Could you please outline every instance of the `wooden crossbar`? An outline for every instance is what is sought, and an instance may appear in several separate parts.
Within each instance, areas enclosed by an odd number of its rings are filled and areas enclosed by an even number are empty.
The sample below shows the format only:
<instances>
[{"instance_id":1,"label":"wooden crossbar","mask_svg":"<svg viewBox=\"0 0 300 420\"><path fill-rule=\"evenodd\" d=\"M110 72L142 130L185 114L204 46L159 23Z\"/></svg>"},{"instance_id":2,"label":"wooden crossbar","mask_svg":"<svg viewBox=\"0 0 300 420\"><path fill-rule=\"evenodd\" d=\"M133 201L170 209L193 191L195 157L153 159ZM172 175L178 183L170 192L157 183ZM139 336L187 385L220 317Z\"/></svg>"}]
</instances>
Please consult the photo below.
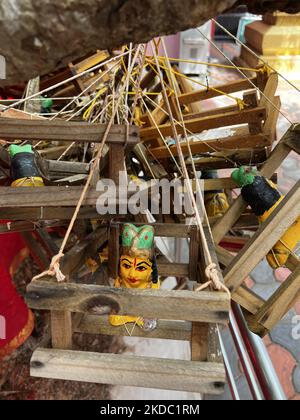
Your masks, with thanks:
<instances>
[{"instance_id":1,"label":"wooden crossbar","mask_svg":"<svg viewBox=\"0 0 300 420\"><path fill-rule=\"evenodd\" d=\"M154 358L149 358L126 355L105 354L56 350L39 349L34 352L31 361L30 376L43 378L107 384L175 390L213 394L219 394L224 390L225 376L225 369L222 364L214 363L206 363Z\"/></svg>"},{"instance_id":2,"label":"wooden crossbar","mask_svg":"<svg viewBox=\"0 0 300 420\"><path fill-rule=\"evenodd\" d=\"M205 130L228 126L237 125L265 120L266 116L266 109L262 107L251 109L246 109L242 111L227 113L216 116L210 116L198 119L185 121L185 126L188 131L194 133L199 133ZM140 134L142 140L152 139L158 137L158 132L156 128L147 128L141 129ZM166 137L174 135L173 134L171 123L158 126L162 135ZM184 134L184 128L177 124L176 127L178 134Z\"/></svg>"},{"instance_id":3,"label":"wooden crossbar","mask_svg":"<svg viewBox=\"0 0 300 420\"><path fill-rule=\"evenodd\" d=\"M107 124L90 124L83 122L69 122L57 120L50 121L46 120L23 120L12 118L0 117L0 128L1 138L5 140L14 140L19 139L31 141L35 140L75 142L93 142L97 143L101 142L107 127ZM127 140L127 127L124 125L113 125L108 136L107 143L116 143L127 144L133 146L139 142L139 128L136 126L130 126Z\"/></svg>"},{"instance_id":4,"label":"wooden crossbar","mask_svg":"<svg viewBox=\"0 0 300 420\"><path fill-rule=\"evenodd\" d=\"M193 155L204 153L213 153L217 151L227 150L226 151L231 150L235 151L241 149L254 149L258 148L260 149L271 145L270 138L265 134L256 134L254 135L249 134L241 136L240 135L236 136L221 138L217 140L194 141L190 142L190 147L186 142L182 142L181 147L184 156L189 156L189 146ZM160 159L170 158L170 151L176 157L178 157L178 152L176 146L171 146L169 151L164 147L160 147L151 149L151 154L157 158Z\"/></svg>"},{"instance_id":5,"label":"wooden crossbar","mask_svg":"<svg viewBox=\"0 0 300 420\"><path fill-rule=\"evenodd\" d=\"M249 80L245 79L223 85L217 86L214 88L217 90L211 90L207 91L207 89L201 89L201 90L183 94L179 96L179 100L181 105L189 105L189 104L213 98L220 96L224 93L229 94L244 90L253 89L253 86L250 81L252 81L255 85L257 82L257 77L254 77ZM215 91L218 90L219 92Z\"/></svg>"},{"instance_id":6,"label":"wooden crossbar","mask_svg":"<svg viewBox=\"0 0 300 420\"><path fill-rule=\"evenodd\" d=\"M159 320L157 328L152 331L145 331L138 327L134 329L131 336L134 337L141 337L149 339L163 339L185 341L190 341L191 339L192 326L191 322L173 321L169 321ZM103 317L94 315L84 315L77 326L74 328L74 332L99 335L99 334L113 336L123 336L127 333L124 326L117 327L110 324L107 317Z\"/></svg>"},{"instance_id":7,"label":"wooden crossbar","mask_svg":"<svg viewBox=\"0 0 300 420\"><path fill-rule=\"evenodd\" d=\"M204 292L198 293L187 291L144 290L122 289L91 285L81 285L70 283L62 284L44 281L35 281L28 286L26 300L28 304L32 309L46 310L66 310L66 311L92 314L104 312L104 313L119 313L123 315L141 316L147 318L174 320L195 321L213 323L226 323L228 319L228 314L230 307L229 297L226 293Z\"/></svg>"}]
</instances>

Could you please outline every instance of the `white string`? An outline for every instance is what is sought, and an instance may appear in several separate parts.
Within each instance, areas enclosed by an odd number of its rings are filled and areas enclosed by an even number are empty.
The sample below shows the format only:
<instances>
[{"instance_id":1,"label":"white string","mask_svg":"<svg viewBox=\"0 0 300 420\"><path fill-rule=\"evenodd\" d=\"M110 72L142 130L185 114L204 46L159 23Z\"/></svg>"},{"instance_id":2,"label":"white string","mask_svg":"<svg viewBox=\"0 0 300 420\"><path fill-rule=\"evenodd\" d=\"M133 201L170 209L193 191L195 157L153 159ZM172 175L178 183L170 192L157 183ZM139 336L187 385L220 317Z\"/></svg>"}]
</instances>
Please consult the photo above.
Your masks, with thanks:
<instances>
[{"instance_id":1,"label":"white string","mask_svg":"<svg viewBox=\"0 0 300 420\"><path fill-rule=\"evenodd\" d=\"M149 114L151 120L158 132L165 145L165 146L170 154L170 155L176 166L180 174L183 176L182 170L181 169L170 148L165 138L161 132L161 131L152 114L148 107L143 98L142 97L142 101L145 107Z\"/></svg>"},{"instance_id":2,"label":"white string","mask_svg":"<svg viewBox=\"0 0 300 420\"><path fill-rule=\"evenodd\" d=\"M214 153L218 153L223 150L219 150L210 145L208 142L199 137L200 136L194 133L190 130L186 128L185 128L187 132L191 135L196 139L207 145ZM158 108L166 115L169 116L169 114L158 104L151 99L148 95L144 93L144 97L145 95L149 101ZM225 156L222 156L223 158L236 167L238 164L238 162L234 161L229 158ZM183 127L183 126L177 119L173 118L177 125L178 124L182 129ZM170 153L174 156L171 149L170 148Z\"/></svg>"},{"instance_id":3,"label":"white string","mask_svg":"<svg viewBox=\"0 0 300 420\"><path fill-rule=\"evenodd\" d=\"M226 55L217 45L198 28L196 30L212 45L213 45L222 56L234 66L239 73L245 78L246 78L253 87L260 92L260 93L272 106L275 109L289 122L292 126L295 125L281 110L281 109L274 104L265 94L265 93L260 90L249 78L242 70L238 68L232 60L228 57Z\"/></svg>"},{"instance_id":4,"label":"white string","mask_svg":"<svg viewBox=\"0 0 300 420\"><path fill-rule=\"evenodd\" d=\"M129 52L125 52L102 63L97 65L70 78L62 81L53 86L51 86L43 90L28 97L29 98L22 99L15 103L9 106L5 107L4 106L4 110L8 110L22 104L27 101L42 95L65 84L75 80L89 73L99 69L116 60L129 54Z\"/></svg>"},{"instance_id":5,"label":"white string","mask_svg":"<svg viewBox=\"0 0 300 420\"><path fill-rule=\"evenodd\" d=\"M222 25L214 19L211 19L214 24L215 24L223 30L229 35L237 42L246 49L253 55L261 61L272 70L275 72L292 87L298 91L300 93L300 89L289 80L282 74L279 72L266 61L245 44L233 34L229 31Z\"/></svg>"}]
</instances>

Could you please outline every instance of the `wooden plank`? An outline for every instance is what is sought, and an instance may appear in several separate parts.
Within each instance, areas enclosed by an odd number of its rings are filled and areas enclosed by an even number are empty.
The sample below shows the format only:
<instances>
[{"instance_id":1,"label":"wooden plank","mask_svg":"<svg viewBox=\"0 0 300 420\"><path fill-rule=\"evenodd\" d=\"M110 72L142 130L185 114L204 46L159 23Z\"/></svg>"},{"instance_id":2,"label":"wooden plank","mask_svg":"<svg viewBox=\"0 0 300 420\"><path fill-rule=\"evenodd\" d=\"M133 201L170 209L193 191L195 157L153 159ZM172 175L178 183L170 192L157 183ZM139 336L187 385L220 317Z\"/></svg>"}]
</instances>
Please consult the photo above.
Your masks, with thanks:
<instances>
[{"instance_id":1,"label":"wooden plank","mask_svg":"<svg viewBox=\"0 0 300 420\"><path fill-rule=\"evenodd\" d=\"M190 81L185 78L185 75L182 74L180 70L177 66L174 66L174 70L178 73L181 73L179 74L175 74L176 79L180 90L181 94L184 94L193 93L195 90L192 85ZM198 103L190 103L188 107L191 113L200 113L201 111L201 105L198 101ZM183 77L180 76L182 75Z\"/></svg>"},{"instance_id":2,"label":"wooden plank","mask_svg":"<svg viewBox=\"0 0 300 420\"><path fill-rule=\"evenodd\" d=\"M218 245L226 234L237 221L242 214L245 210L247 206L242 197L243 196L239 196L232 205L222 218L213 226L212 230L215 243ZM260 171L263 176L270 178L275 172L284 160L290 153L290 149L285 143L288 139L293 138L297 138L297 131L290 128L285 134L270 156L266 163L263 166Z\"/></svg>"},{"instance_id":3,"label":"wooden plank","mask_svg":"<svg viewBox=\"0 0 300 420\"><path fill-rule=\"evenodd\" d=\"M199 230L197 226L193 226L190 233L189 255L189 280L197 282L198 280L198 264L200 256L200 235Z\"/></svg>"},{"instance_id":4,"label":"wooden plank","mask_svg":"<svg viewBox=\"0 0 300 420\"><path fill-rule=\"evenodd\" d=\"M187 114L184 115L184 120L189 120L193 119L202 118L210 116L214 116L228 113L237 112L239 109L237 105L231 105L233 106L228 106L224 107L216 108L209 110Z\"/></svg>"},{"instance_id":5,"label":"wooden plank","mask_svg":"<svg viewBox=\"0 0 300 420\"><path fill-rule=\"evenodd\" d=\"M0 208L7 208L10 207L17 208L48 207L76 207L83 189L83 187L79 186L67 187L69 186L61 187L52 187L34 188L30 189L26 187L15 188L7 187L0 187ZM89 190L83 204L85 206L96 206L96 202L100 195L100 193L94 190Z\"/></svg>"},{"instance_id":6,"label":"wooden plank","mask_svg":"<svg viewBox=\"0 0 300 420\"><path fill-rule=\"evenodd\" d=\"M250 134L242 136L233 136L229 137L221 138L217 140L213 139L209 139L204 141L190 141L190 147L193 155L204 153L211 153L221 151L223 150L230 151L230 150L235 151L238 149L251 149L267 147L271 145L269 137L263 134L259 134L253 135ZM150 153L158 159L170 158L170 152L164 147L152 148ZM188 146L185 142L181 142L181 148L184 156L189 156L189 151ZM171 146L170 150L175 157L178 157L178 152L176 146Z\"/></svg>"},{"instance_id":7,"label":"wooden plank","mask_svg":"<svg viewBox=\"0 0 300 420\"><path fill-rule=\"evenodd\" d=\"M171 277L173 276L178 278L189 277L189 264L171 263L164 263L158 262L158 271L160 276L165 277Z\"/></svg>"},{"instance_id":8,"label":"wooden plank","mask_svg":"<svg viewBox=\"0 0 300 420\"><path fill-rule=\"evenodd\" d=\"M258 94L256 90L253 90L245 93L244 92L243 99L247 107L254 108L259 107ZM258 134L263 132L262 128L263 128L261 120L256 122L253 122L249 123L249 130L250 134Z\"/></svg>"},{"instance_id":9,"label":"wooden plank","mask_svg":"<svg viewBox=\"0 0 300 420\"><path fill-rule=\"evenodd\" d=\"M263 306L258 312L255 316L255 321L263 325L268 331L272 330L277 323L283 318L293 305L300 297L300 265L298 267Z\"/></svg>"},{"instance_id":10,"label":"wooden plank","mask_svg":"<svg viewBox=\"0 0 300 420\"><path fill-rule=\"evenodd\" d=\"M73 64L74 69L76 70L76 74L79 74L93 67L110 58L110 56L108 52L104 51L98 51L97 53L79 62L80 63Z\"/></svg>"},{"instance_id":11,"label":"wooden plank","mask_svg":"<svg viewBox=\"0 0 300 420\"><path fill-rule=\"evenodd\" d=\"M182 105L189 105L189 104L221 96L225 93L229 94L240 91L251 89L253 89L253 85L249 82L251 81L256 84L257 78L258 77L254 77L249 80L245 79L219 86L215 87L219 92L212 90L207 91L207 89L204 89L190 93L184 94L179 96L179 100Z\"/></svg>"},{"instance_id":12,"label":"wooden plank","mask_svg":"<svg viewBox=\"0 0 300 420\"><path fill-rule=\"evenodd\" d=\"M232 262L225 271L224 276L227 287L229 287L232 292L236 290L239 285L241 285L248 275L265 256L268 252L284 234L300 215L300 180L296 184L286 197L270 216L265 223L262 224L260 228L251 239L248 243Z\"/></svg>"},{"instance_id":13,"label":"wooden plank","mask_svg":"<svg viewBox=\"0 0 300 420\"><path fill-rule=\"evenodd\" d=\"M120 225L114 223L110 225L109 230L109 236L108 243L109 251L108 268L108 272L109 278L113 279L113 280L117 279L119 275L120 253L120 236L121 234Z\"/></svg>"},{"instance_id":14,"label":"wooden plank","mask_svg":"<svg viewBox=\"0 0 300 420\"><path fill-rule=\"evenodd\" d=\"M34 352L31 361L31 376L44 378L116 385L120 385L175 390L213 394L218 394L225 381L225 370L223 364L194 362L167 359L149 358L126 355L105 354L56 350L39 349Z\"/></svg>"},{"instance_id":15,"label":"wooden plank","mask_svg":"<svg viewBox=\"0 0 300 420\"><path fill-rule=\"evenodd\" d=\"M121 171L123 174L125 171L125 154L124 145L116 144L111 144L109 148L109 178L115 182L115 185L119 185L119 180Z\"/></svg>"},{"instance_id":16,"label":"wooden plank","mask_svg":"<svg viewBox=\"0 0 300 420\"><path fill-rule=\"evenodd\" d=\"M68 122L61 120L23 120L11 118L0 117L0 126L1 138L8 140L14 140L19 139L32 141L35 140L75 142L91 142L100 143L107 128L107 124L90 124L82 122ZM118 143L125 144L127 135L127 127L124 125L113 125L110 131L108 138L107 143ZM139 140L139 128L135 126L130 126L129 131L128 144L133 146L137 144Z\"/></svg>"},{"instance_id":17,"label":"wooden plank","mask_svg":"<svg viewBox=\"0 0 300 420\"><path fill-rule=\"evenodd\" d=\"M72 335L73 331L72 326L72 316L71 312L67 311L51 311L51 331L52 347L55 349L67 350L71 350L73 345L72 342Z\"/></svg>"},{"instance_id":18,"label":"wooden plank","mask_svg":"<svg viewBox=\"0 0 300 420\"><path fill-rule=\"evenodd\" d=\"M192 325L191 349L191 355L192 361L204 362L208 362L208 348L209 328L209 324L193 322Z\"/></svg>"},{"instance_id":19,"label":"wooden plank","mask_svg":"<svg viewBox=\"0 0 300 420\"><path fill-rule=\"evenodd\" d=\"M42 207L9 208L0 208L0 220L12 220L35 221L66 220L70 220L74 214L75 206L66 208L56 207L50 207L46 208ZM100 216L97 212L95 208L91 207L82 207L77 218L80 219L86 219L107 220L116 216L113 215Z\"/></svg>"},{"instance_id":20,"label":"wooden plank","mask_svg":"<svg viewBox=\"0 0 300 420\"><path fill-rule=\"evenodd\" d=\"M218 329L218 325L214 324L210 324L209 326L208 347L208 362L215 363L219 363L223 364L224 362L221 348L219 334Z\"/></svg>"},{"instance_id":21,"label":"wooden plank","mask_svg":"<svg viewBox=\"0 0 300 420\"><path fill-rule=\"evenodd\" d=\"M266 86L264 90L263 95L261 95L260 105L261 107L265 107L267 110L268 115L270 114L269 113L274 111L274 107L272 105L275 96L277 91L279 82L279 78L278 73L271 73L269 77Z\"/></svg>"},{"instance_id":22,"label":"wooden plank","mask_svg":"<svg viewBox=\"0 0 300 420\"><path fill-rule=\"evenodd\" d=\"M145 331L139 328L134 328L132 335L134 337L140 337L152 339L164 339L168 340L191 341L191 331L192 325L190 322L172 321L167 321L159 320L157 328L152 331ZM108 317L104 317L92 315L84 315L79 324L74 328L74 332L92 334L98 335L100 334L112 336L122 336L126 335L126 330L124 326L118 327L112 326L109 322Z\"/></svg>"},{"instance_id":23,"label":"wooden plank","mask_svg":"<svg viewBox=\"0 0 300 420\"><path fill-rule=\"evenodd\" d=\"M35 281L28 286L26 298L27 303L32 309L55 310L68 310L75 313L98 314L119 313L123 315L140 316L148 318L171 320L177 320L218 323L226 323L228 319L228 314L230 306L229 298L226 293L206 292L199 293L188 291L143 290L121 289L92 285L80 285L71 283L65 284L54 283L43 281Z\"/></svg>"},{"instance_id":24,"label":"wooden plank","mask_svg":"<svg viewBox=\"0 0 300 420\"><path fill-rule=\"evenodd\" d=\"M276 141L277 135L277 127L278 119L280 114L279 110L281 109L281 100L280 96L276 96L273 100L273 104L275 105L277 109L273 109L273 111L270 111L264 125L264 132L270 134L272 142Z\"/></svg>"},{"instance_id":25,"label":"wooden plank","mask_svg":"<svg viewBox=\"0 0 300 420\"><path fill-rule=\"evenodd\" d=\"M232 295L232 299L241 306L245 309L252 314L255 314L265 303L265 301L251 290L246 287L245 285L241 285ZM217 245L216 249L217 255L220 262L224 267L228 267L231 264L235 257L229 252L223 248Z\"/></svg>"},{"instance_id":26,"label":"wooden plank","mask_svg":"<svg viewBox=\"0 0 300 420\"><path fill-rule=\"evenodd\" d=\"M259 107L254 109L246 109L242 111L234 112L216 116L210 116L193 120L189 120L185 122L186 129L190 132L195 133L200 133L205 130L228 126L238 125L251 122L262 121L266 119L266 109L263 107ZM141 140L157 138L158 132L156 128L145 128L140 131ZM163 136L167 137L173 135L172 127L171 124L165 124L158 127ZM176 127L178 134L184 134L184 128L177 122Z\"/></svg>"}]
</instances>

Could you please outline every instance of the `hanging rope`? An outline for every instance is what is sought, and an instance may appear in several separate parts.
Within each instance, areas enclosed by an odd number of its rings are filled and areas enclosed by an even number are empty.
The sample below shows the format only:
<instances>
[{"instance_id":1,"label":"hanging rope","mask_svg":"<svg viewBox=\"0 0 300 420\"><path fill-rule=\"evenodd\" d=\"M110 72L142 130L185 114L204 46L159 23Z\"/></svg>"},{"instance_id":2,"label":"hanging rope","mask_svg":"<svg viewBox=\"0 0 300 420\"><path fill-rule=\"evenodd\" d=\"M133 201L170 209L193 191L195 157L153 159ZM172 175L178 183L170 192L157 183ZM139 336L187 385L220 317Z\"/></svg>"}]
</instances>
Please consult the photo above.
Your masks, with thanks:
<instances>
[{"instance_id":1,"label":"hanging rope","mask_svg":"<svg viewBox=\"0 0 300 420\"><path fill-rule=\"evenodd\" d=\"M61 271L60 266L60 262L64 255L64 251L75 223L78 215L87 193L94 175L95 171L99 168L99 164L102 154L105 145L116 115L117 113L118 107L123 97L123 92L127 85L124 85L119 94L118 100L116 106L108 124L104 134L102 140L95 158L91 167L89 175L86 183L82 192L74 213L63 241L58 254L54 256L51 262L49 269L39 275L34 277L32 281L37 280L45 276L49 275L56 278L58 282L63 282L66 277ZM140 47L138 47L132 65L133 67Z\"/></svg>"},{"instance_id":2,"label":"hanging rope","mask_svg":"<svg viewBox=\"0 0 300 420\"><path fill-rule=\"evenodd\" d=\"M176 144L178 153L180 160L182 171L187 182L188 193L195 213L195 217L199 228L205 255L208 262L208 266L206 270L206 274L209 281L208 284L212 285L217 290L225 290L230 295L229 291L226 287L220 280L218 271L212 260L205 234L201 218L193 190L191 180L188 173L176 127L173 119L172 110L167 93L164 87L163 89L164 98L169 114L174 137ZM174 75L171 71L171 65L168 59L167 51L165 45L164 40L162 40L162 44L167 64L171 75L171 82L175 85ZM175 93L178 108L184 129L184 134L186 138L187 144L189 144L189 140L185 129L185 125L177 93ZM151 44L153 53L158 71L161 79L162 76L157 55L154 50L153 44ZM204 206L204 200L199 189L199 194ZM195 175L195 179L198 179L195 168L194 166ZM204 207L204 213L205 211L205 205ZM191 150L189 150L190 154Z\"/></svg>"}]
</instances>

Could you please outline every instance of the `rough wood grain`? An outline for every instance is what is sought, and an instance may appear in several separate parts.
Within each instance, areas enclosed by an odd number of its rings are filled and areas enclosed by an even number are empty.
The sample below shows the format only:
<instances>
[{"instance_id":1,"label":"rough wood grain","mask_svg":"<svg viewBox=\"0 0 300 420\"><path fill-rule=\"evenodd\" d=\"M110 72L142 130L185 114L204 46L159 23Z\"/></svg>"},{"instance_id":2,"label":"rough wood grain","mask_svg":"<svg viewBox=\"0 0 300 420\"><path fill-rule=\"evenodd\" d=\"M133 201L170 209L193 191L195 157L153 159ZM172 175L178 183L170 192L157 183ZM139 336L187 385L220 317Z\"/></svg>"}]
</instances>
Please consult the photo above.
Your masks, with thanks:
<instances>
[{"instance_id":1,"label":"rough wood grain","mask_svg":"<svg viewBox=\"0 0 300 420\"><path fill-rule=\"evenodd\" d=\"M14 140L18 139L31 141L35 140L77 142L91 142L100 143L107 127L105 124L90 124L82 122L69 122L57 120L50 121L46 120L21 120L13 118L0 117L0 126L1 138L8 140ZM124 125L115 125L111 128L107 143L118 143L125 144L127 137L127 127ZM137 144L139 140L139 128L135 126L129 126L128 144L133 146Z\"/></svg>"},{"instance_id":2,"label":"rough wood grain","mask_svg":"<svg viewBox=\"0 0 300 420\"><path fill-rule=\"evenodd\" d=\"M188 131L194 133L201 133L202 131L226 126L237 125L246 123L253 122L260 120L261 121L266 118L266 111L264 107L259 107L255 109L246 109L242 111L235 112L223 114L216 116L210 116L198 119L186 121L185 126ZM140 135L142 140L156 138L158 134L157 128L145 128L140 130ZM173 133L171 124L165 124L158 127L163 136L172 136ZM176 124L176 127L178 134L184 134L184 129L178 124Z\"/></svg>"},{"instance_id":3,"label":"rough wood grain","mask_svg":"<svg viewBox=\"0 0 300 420\"><path fill-rule=\"evenodd\" d=\"M164 339L168 340L191 341L191 322L171 321L167 321L159 320L157 328L152 331L145 331L137 327L133 330L132 337L140 337L152 339ZM92 315L84 315L79 323L74 330L75 332L99 335L100 334L112 336L126 336L127 332L124 326L118 327L111 326L107 317L104 317Z\"/></svg>"},{"instance_id":4,"label":"rough wood grain","mask_svg":"<svg viewBox=\"0 0 300 420\"><path fill-rule=\"evenodd\" d=\"M37 281L30 284L27 291L26 300L29 306L34 309L53 310L63 309L78 313L97 314L119 313L123 315L139 315L148 318L219 323L226 323L230 305L228 296L224 293L206 292L197 293L188 291L180 291L117 289L106 287L90 285L65 284L61 284L42 281Z\"/></svg>"},{"instance_id":5,"label":"rough wood grain","mask_svg":"<svg viewBox=\"0 0 300 420\"><path fill-rule=\"evenodd\" d=\"M194 362L167 359L149 358L125 355L98 354L94 353L39 349L34 352L31 361L31 376L38 377L85 382L144 387L216 394L221 393L225 380L225 370L223 364Z\"/></svg>"}]
</instances>

